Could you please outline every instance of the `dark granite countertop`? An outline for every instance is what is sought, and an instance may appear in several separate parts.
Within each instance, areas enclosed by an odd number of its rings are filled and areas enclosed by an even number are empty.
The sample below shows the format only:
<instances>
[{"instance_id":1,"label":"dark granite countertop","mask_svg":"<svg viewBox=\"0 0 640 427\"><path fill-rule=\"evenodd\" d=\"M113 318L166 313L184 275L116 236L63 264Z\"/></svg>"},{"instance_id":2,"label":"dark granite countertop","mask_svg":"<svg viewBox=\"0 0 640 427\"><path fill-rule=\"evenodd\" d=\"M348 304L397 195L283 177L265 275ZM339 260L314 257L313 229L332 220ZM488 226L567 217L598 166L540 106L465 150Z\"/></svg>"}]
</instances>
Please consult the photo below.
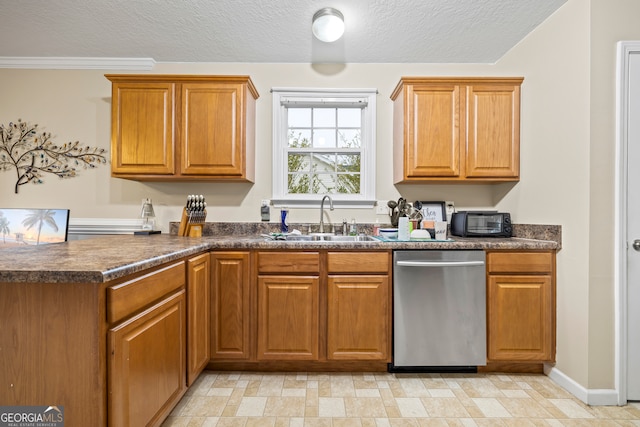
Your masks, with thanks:
<instances>
[{"instance_id":1,"label":"dark granite countertop","mask_svg":"<svg viewBox=\"0 0 640 427\"><path fill-rule=\"evenodd\" d=\"M169 262L210 250L223 249L264 249L268 250L341 249L376 250L395 249L438 249L555 250L560 248L559 233L552 232L552 240L533 238L522 232L525 237L480 239L455 237L449 242L393 242L373 241L361 242L275 241L266 239L257 234L244 235L231 233L194 238L162 234L146 236L135 235L125 235L98 237L91 239L37 246L13 247L0 250L0 282L27 283L104 283Z\"/></svg>"}]
</instances>

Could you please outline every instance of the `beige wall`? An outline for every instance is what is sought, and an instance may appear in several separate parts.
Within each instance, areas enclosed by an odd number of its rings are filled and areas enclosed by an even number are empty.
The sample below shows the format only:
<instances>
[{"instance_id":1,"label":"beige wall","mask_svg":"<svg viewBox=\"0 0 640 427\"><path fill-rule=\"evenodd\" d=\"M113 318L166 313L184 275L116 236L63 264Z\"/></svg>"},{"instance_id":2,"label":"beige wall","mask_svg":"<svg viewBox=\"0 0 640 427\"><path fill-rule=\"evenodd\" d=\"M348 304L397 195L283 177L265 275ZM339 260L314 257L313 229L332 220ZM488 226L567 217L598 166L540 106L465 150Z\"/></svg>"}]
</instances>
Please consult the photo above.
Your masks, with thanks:
<instances>
[{"instance_id":1,"label":"beige wall","mask_svg":"<svg viewBox=\"0 0 640 427\"><path fill-rule=\"evenodd\" d=\"M640 6L636 0L569 0L565 5L495 64L347 64L343 66L313 66L309 64L157 64L153 73L250 74L261 96L257 104L257 174L256 184L184 183L144 183L110 178L108 166L80 172L80 176L66 181L47 175L43 185L25 185L14 195L15 174L11 171L0 172L0 205L7 207L69 207L74 218L136 218L142 197L152 197L161 228L166 232L169 221L177 221L187 194L205 194L209 207L209 221L258 221L260 200L271 196L271 87L372 87L378 89L377 176L377 200L397 199L401 194L410 200L453 200L458 208L495 208L511 212L516 223L560 224L563 228L563 249L558 255L557 368L586 388L613 388L613 340L612 227L608 225L613 211L614 101L615 41L621 38L640 39L640 28L635 28L631 18L639 16ZM402 75L471 75L522 76L521 181L517 184L393 186L391 166L392 106L389 95ZM110 115L110 84L99 70L1 70L0 75L0 124L21 118L36 123L54 134L58 142L76 141L109 149ZM330 211L332 222L354 217L362 223L388 219L370 209ZM291 221L317 221L317 209L293 210Z\"/></svg>"},{"instance_id":2,"label":"beige wall","mask_svg":"<svg viewBox=\"0 0 640 427\"><path fill-rule=\"evenodd\" d=\"M588 352L589 316L588 310L589 284L587 263L589 243L588 227L589 221L589 77L589 10L587 2L570 0L503 58L499 64L506 67L520 66L526 68L525 85L523 89L522 159L523 163L522 176L531 178L522 180L517 191L510 192L503 201L504 209L519 212L519 221L537 223L561 223L563 232L563 247L557 257L557 368L584 386L588 385L589 360L586 356Z\"/></svg>"},{"instance_id":3,"label":"beige wall","mask_svg":"<svg viewBox=\"0 0 640 427\"><path fill-rule=\"evenodd\" d=\"M640 40L640 27L636 19L640 16L640 2L633 0L600 0L591 2L591 97L590 128L591 134L590 217L589 234L591 239L589 258L589 373L588 386L593 389L611 387L614 368L610 361L614 358L614 266L613 262L614 244L613 237L615 157L616 42L623 40Z\"/></svg>"}]
</instances>

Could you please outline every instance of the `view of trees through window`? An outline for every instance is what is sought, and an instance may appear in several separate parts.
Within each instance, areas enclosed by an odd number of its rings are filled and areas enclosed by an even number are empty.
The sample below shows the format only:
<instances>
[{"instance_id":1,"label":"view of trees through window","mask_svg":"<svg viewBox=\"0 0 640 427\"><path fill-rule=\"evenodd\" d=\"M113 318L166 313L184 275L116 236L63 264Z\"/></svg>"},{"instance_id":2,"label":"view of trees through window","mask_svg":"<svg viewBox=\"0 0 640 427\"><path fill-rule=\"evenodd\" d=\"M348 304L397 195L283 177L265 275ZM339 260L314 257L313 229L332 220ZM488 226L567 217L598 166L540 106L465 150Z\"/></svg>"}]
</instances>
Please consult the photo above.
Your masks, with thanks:
<instances>
[{"instance_id":1,"label":"view of trees through window","mask_svg":"<svg viewBox=\"0 0 640 427\"><path fill-rule=\"evenodd\" d=\"M361 194L361 132L362 112L361 108L295 108L289 107L288 111L287 188L289 194Z\"/></svg>"}]
</instances>

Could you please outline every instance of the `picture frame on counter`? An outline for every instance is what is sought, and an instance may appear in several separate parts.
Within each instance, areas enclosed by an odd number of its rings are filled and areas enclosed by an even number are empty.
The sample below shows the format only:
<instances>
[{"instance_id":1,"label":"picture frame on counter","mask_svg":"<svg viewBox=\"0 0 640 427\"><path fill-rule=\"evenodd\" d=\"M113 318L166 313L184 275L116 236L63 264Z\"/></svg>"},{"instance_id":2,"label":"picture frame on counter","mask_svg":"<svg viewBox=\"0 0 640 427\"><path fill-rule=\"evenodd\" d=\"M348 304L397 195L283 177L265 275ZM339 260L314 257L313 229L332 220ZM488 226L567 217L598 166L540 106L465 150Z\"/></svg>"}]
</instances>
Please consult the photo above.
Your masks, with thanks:
<instances>
[{"instance_id":1,"label":"picture frame on counter","mask_svg":"<svg viewBox=\"0 0 640 427\"><path fill-rule=\"evenodd\" d=\"M421 201L421 207L420 211L424 220L431 221L447 221L446 214L445 201Z\"/></svg>"}]
</instances>

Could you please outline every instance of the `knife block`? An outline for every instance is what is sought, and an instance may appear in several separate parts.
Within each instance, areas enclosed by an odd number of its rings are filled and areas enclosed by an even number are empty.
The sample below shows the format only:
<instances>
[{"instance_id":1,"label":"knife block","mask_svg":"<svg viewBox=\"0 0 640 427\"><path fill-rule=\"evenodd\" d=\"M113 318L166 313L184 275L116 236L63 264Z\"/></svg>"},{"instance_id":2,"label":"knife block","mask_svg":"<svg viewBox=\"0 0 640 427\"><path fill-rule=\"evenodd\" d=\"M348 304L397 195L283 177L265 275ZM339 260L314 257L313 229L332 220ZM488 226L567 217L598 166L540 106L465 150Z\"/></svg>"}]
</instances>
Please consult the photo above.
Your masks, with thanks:
<instances>
[{"instance_id":1,"label":"knife block","mask_svg":"<svg viewBox=\"0 0 640 427\"><path fill-rule=\"evenodd\" d=\"M187 212L186 208L183 208L183 211L178 232L178 236L201 237L204 229L204 221L206 217L206 209L200 213L198 222L192 219Z\"/></svg>"}]
</instances>

